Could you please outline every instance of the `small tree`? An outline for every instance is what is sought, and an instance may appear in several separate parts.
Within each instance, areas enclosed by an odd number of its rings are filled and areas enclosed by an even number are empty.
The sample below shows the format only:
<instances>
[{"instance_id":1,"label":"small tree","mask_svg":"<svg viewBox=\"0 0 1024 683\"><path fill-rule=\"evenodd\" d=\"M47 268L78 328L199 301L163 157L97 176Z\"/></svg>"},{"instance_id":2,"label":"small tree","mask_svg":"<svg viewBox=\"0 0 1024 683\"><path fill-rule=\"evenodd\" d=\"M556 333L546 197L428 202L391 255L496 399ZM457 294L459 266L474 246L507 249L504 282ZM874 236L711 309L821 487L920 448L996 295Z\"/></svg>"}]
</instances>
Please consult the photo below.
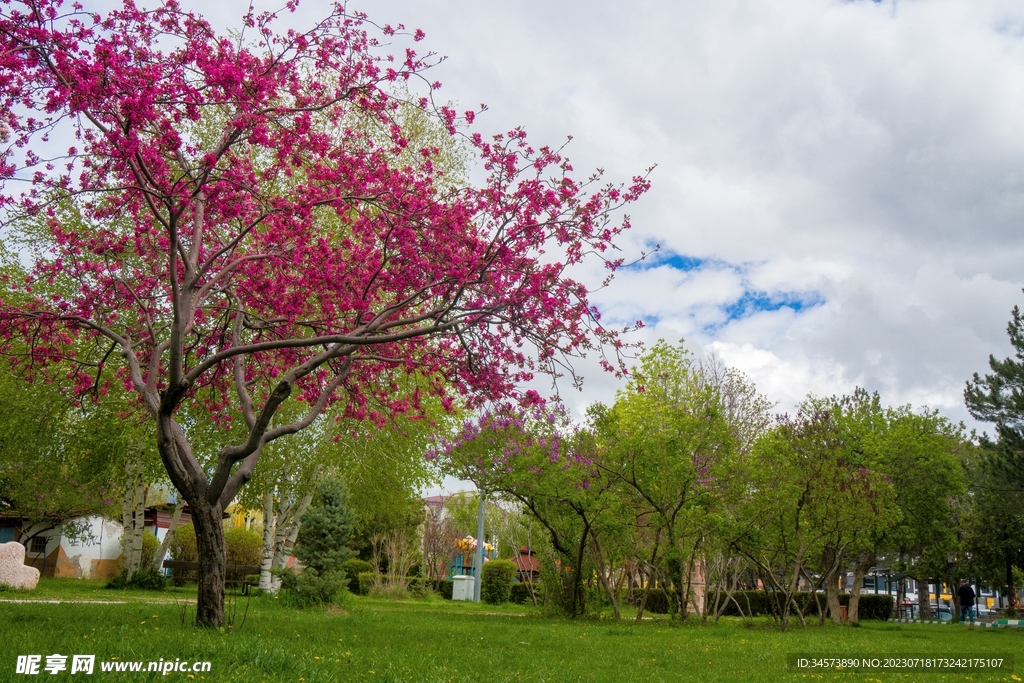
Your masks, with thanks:
<instances>
[{"instance_id":1,"label":"small tree","mask_svg":"<svg viewBox=\"0 0 1024 683\"><path fill-rule=\"evenodd\" d=\"M348 495L343 483L336 479L326 481L318 487L316 496L302 518L295 555L306 569L311 569L322 575L340 570L342 564L356 553L348 547L353 535L354 517L348 505Z\"/></svg>"},{"instance_id":2,"label":"small tree","mask_svg":"<svg viewBox=\"0 0 1024 683\"><path fill-rule=\"evenodd\" d=\"M446 516L444 505L426 510L421 535L421 545L426 579L440 580L446 577L451 559L454 553L454 545L460 536L458 531Z\"/></svg>"}]
</instances>

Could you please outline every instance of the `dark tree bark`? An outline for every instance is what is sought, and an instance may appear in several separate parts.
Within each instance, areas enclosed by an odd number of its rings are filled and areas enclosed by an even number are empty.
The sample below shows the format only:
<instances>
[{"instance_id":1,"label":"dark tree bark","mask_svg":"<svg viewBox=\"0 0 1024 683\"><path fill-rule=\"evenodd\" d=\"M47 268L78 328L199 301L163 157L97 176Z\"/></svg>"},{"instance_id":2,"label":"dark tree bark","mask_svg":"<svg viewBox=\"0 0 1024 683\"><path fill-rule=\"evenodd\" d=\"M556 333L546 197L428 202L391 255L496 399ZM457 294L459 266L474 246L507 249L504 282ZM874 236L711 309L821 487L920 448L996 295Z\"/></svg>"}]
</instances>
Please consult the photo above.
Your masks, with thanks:
<instances>
[{"instance_id":1,"label":"dark tree bark","mask_svg":"<svg viewBox=\"0 0 1024 683\"><path fill-rule=\"evenodd\" d=\"M929 579L924 579L923 583L918 579L918 593L919 615L922 620L927 620L931 619L930 591L929 584Z\"/></svg>"},{"instance_id":2,"label":"dark tree bark","mask_svg":"<svg viewBox=\"0 0 1024 683\"><path fill-rule=\"evenodd\" d=\"M874 551L868 551L860 558L855 568L853 584L851 588L848 609L848 621L851 625L855 625L859 624L859 599L866 574L874 565L876 559Z\"/></svg>"},{"instance_id":3,"label":"dark tree bark","mask_svg":"<svg viewBox=\"0 0 1024 683\"><path fill-rule=\"evenodd\" d=\"M839 590L840 571L844 565L843 550L835 548L827 548L825 554L823 565L826 569L824 584L828 612L833 622L838 625L843 623L841 607L839 598L840 588ZM820 620L824 622L825 617L823 613Z\"/></svg>"},{"instance_id":4,"label":"dark tree bark","mask_svg":"<svg viewBox=\"0 0 1024 683\"><path fill-rule=\"evenodd\" d=\"M195 529L199 563L198 582L198 597L196 619L197 624L203 626L222 626L224 621L224 604L226 569L226 548L222 521L223 513L219 505L211 505L205 501L199 500L195 501L189 500L189 504L192 511L192 521Z\"/></svg>"},{"instance_id":5,"label":"dark tree bark","mask_svg":"<svg viewBox=\"0 0 1024 683\"><path fill-rule=\"evenodd\" d=\"M1007 607L1015 609L1017 606L1017 601L1016 588L1013 576L1013 561L1009 552L1006 553L1006 591Z\"/></svg>"}]
</instances>

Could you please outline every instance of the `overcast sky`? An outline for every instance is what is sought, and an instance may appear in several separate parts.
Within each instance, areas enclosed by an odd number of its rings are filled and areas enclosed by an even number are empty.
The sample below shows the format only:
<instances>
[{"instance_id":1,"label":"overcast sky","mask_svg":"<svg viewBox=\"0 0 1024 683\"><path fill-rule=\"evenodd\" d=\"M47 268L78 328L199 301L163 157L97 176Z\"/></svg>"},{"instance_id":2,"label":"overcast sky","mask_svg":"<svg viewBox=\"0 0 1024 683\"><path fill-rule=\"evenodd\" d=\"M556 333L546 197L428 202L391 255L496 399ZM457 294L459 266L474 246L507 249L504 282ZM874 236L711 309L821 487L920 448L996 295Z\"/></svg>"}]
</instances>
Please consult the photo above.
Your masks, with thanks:
<instances>
[{"instance_id":1,"label":"overcast sky","mask_svg":"<svg viewBox=\"0 0 1024 683\"><path fill-rule=\"evenodd\" d=\"M955 420L969 419L961 403L964 381L985 368L988 354L1009 355L1005 327L1013 304L1022 301L1024 241L1024 3L962 0L875 1L803 0L606 1L370 0L349 3L376 21L423 29L428 37L420 46L448 57L433 73L444 85L440 94L466 108L489 105L474 127L485 135L523 125L535 143L557 143L572 135L568 153L579 172L602 166L610 179L626 179L656 163L651 192L631 211L634 229L622 244L627 257L660 243L662 250L654 261L620 273L613 286L595 297L607 320L645 320L644 340L683 338L696 352L712 352L749 375L763 392L787 410L809 392L828 396L861 386L880 392L884 402L932 406ZM592 400L612 400L616 382L591 370L583 394L566 396L575 411ZM291 24L323 13L325 5L307 0Z\"/></svg>"}]
</instances>

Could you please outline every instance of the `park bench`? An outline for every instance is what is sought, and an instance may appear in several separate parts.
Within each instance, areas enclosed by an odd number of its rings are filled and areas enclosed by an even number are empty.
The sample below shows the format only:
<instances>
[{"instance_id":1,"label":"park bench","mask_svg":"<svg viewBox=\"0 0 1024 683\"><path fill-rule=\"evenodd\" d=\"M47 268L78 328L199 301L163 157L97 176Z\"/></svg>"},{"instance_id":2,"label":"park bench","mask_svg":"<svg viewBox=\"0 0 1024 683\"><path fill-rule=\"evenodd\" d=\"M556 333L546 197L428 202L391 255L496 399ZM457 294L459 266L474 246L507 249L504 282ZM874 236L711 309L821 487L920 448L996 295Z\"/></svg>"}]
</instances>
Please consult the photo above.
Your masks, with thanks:
<instances>
[{"instance_id":1,"label":"park bench","mask_svg":"<svg viewBox=\"0 0 1024 683\"><path fill-rule=\"evenodd\" d=\"M247 577L260 575L260 566L246 565L226 564L226 586L239 587L243 595L248 595L251 588L258 587L258 581L253 581ZM172 570L175 577L194 577L198 574L199 562L189 561L166 560L162 563L164 568ZM187 580L195 580L194 578L190 578Z\"/></svg>"}]
</instances>

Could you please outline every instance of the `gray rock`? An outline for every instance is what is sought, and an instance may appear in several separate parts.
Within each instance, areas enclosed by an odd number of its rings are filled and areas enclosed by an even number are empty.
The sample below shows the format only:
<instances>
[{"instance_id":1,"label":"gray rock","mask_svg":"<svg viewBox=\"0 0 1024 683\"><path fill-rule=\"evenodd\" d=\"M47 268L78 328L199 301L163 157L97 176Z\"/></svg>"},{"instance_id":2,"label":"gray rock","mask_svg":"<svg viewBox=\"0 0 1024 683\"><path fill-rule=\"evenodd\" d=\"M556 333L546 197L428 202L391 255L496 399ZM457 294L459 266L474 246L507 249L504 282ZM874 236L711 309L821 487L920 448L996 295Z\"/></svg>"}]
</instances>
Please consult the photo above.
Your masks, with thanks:
<instances>
[{"instance_id":1,"label":"gray rock","mask_svg":"<svg viewBox=\"0 0 1024 683\"><path fill-rule=\"evenodd\" d=\"M0 584L18 588L31 590L35 588L40 576L39 570L33 567L24 565L25 555L25 549L19 541L0 544Z\"/></svg>"}]
</instances>

